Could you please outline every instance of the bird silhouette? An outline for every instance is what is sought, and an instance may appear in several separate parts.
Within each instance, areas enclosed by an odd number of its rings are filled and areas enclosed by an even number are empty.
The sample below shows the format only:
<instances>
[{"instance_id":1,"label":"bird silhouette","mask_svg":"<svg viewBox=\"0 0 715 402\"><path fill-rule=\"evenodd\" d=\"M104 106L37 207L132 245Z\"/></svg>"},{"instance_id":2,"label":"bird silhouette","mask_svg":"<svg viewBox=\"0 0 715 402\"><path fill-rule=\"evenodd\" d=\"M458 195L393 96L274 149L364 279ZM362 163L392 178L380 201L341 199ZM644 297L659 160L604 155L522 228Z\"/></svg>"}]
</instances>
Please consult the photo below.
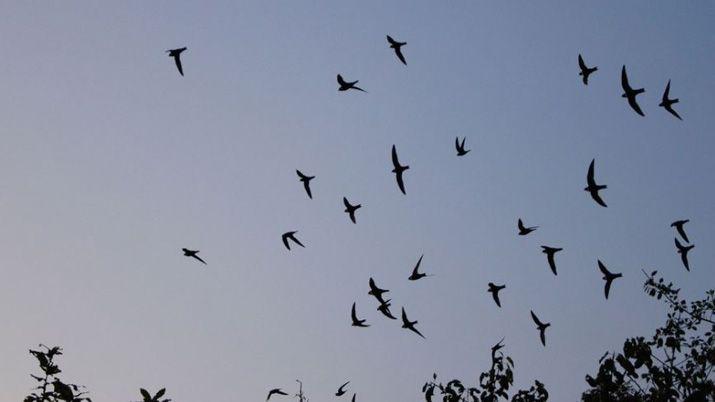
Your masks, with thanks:
<instances>
[{"instance_id":1,"label":"bird silhouette","mask_svg":"<svg viewBox=\"0 0 715 402\"><path fill-rule=\"evenodd\" d=\"M383 300L382 295L385 293L390 291L386 289L382 289L376 286L374 279L371 276L369 279L369 284L370 290L367 294L374 296L380 303L384 303L384 298Z\"/></svg>"},{"instance_id":2,"label":"bird silhouette","mask_svg":"<svg viewBox=\"0 0 715 402\"><path fill-rule=\"evenodd\" d=\"M501 307L500 301L499 297L498 292L507 287L504 285L496 285L490 282L489 281L488 286L489 287L488 292L492 293L492 296L494 300L498 307Z\"/></svg>"},{"instance_id":3,"label":"bird silhouette","mask_svg":"<svg viewBox=\"0 0 715 402\"><path fill-rule=\"evenodd\" d=\"M203 259L198 256L199 250L191 250L186 248L182 248L182 250L184 254L184 256L191 257L192 257L206 265L207 264Z\"/></svg>"},{"instance_id":4,"label":"bird silhouette","mask_svg":"<svg viewBox=\"0 0 715 402\"><path fill-rule=\"evenodd\" d=\"M598 70L598 66L595 66L591 68L587 67L580 53L578 56L578 61L579 67L581 71L579 72L579 76L582 76L582 80L584 84L584 85L588 85L588 77L593 73Z\"/></svg>"},{"instance_id":5,"label":"bird silhouette","mask_svg":"<svg viewBox=\"0 0 715 402\"><path fill-rule=\"evenodd\" d=\"M621 97L627 98L629 104L633 110L641 116L645 116L641 109L636 100L637 95L645 92L644 88L634 89L629 85L625 64L622 68L621 78L621 82L624 92Z\"/></svg>"},{"instance_id":6,"label":"bird silhouette","mask_svg":"<svg viewBox=\"0 0 715 402\"><path fill-rule=\"evenodd\" d=\"M361 208L361 204L353 205L350 204L348 200L344 197L343 198L343 202L346 208L344 212L348 213L350 218L353 223L356 223L355 213L357 209Z\"/></svg>"},{"instance_id":7,"label":"bird silhouette","mask_svg":"<svg viewBox=\"0 0 715 402\"><path fill-rule=\"evenodd\" d=\"M466 137L464 137L460 144L459 137L456 137L455 142L455 147L457 152L457 156L463 156L472 150L465 150L465 145Z\"/></svg>"},{"instance_id":8,"label":"bird silhouette","mask_svg":"<svg viewBox=\"0 0 715 402\"><path fill-rule=\"evenodd\" d=\"M287 232L282 235L282 239L283 243L288 250L291 250L290 245L288 240L291 240L297 244L302 247L306 247L294 236L298 232L296 231L291 231Z\"/></svg>"},{"instance_id":9,"label":"bird silhouette","mask_svg":"<svg viewBox=\"0 0 715 402\"><path fill-rule=\"evenodd\" d=\"M670 83L670 79L667 84L666 88L662 96L662 100L659 106L662 107L674 116L680 120L682 119L678 113L672 108L672 105L679 102L678 98L673 99L669 99Z\"/></svg>"},{"instance_id":10,"label":"bird silhouette","mask_svg":"<svg viewBox=\"0 0 715 402\"><path fill-rule=\"evenodd\" d=\"M402 55L401 47L407 44L406 42L399 42L394 40L391 36L387 35L387 40L390 44L390 48L394 49L395 52L399 60L405 65L407 65L406 61L403 54Z\"/></svg>"},{"instance_id":11,"label":"bird silhouette","mask_svg":"<svg viewBox=\"0 0 715 402\"><path fill-rule=\"evenodd\" d=\"M600 185L596 184L594 176L594 169L595 159L593 159L589 166L587 177L587 187L583 190L589 192L594 201L603 207L607 207L606 203L602 199L599 194L599 191L607 188L607 185Z\"/></svg>"},{"instance_id":12,"label":"bird silhouette","mask_svg":"<svg viewBox=\"0 0 715 402\"><path fill-rule=\"evenodd\" d=\"M521 236L524 236L536 230L540 226L526 227L525 227L523 223L521 218L519 218L518 221L518 225L519 233L517 233Z\"/></svg>"},{"instance_id":13,"label":"bird silhouette","mask_svg":"<svg viewBox=\"0 0 715 402\"><path fill-rule=\"evenodd\" d=\"M423 255L421 255L413 270L411 274L408 278L408 280L415 281L428 276L434 276L423 273L419 273L418 271L422 261L423 257Z\"/></svg>"},{"instance_id":14,"label":"bird silhouette","mask_svg":"<svg viewBox=\"0 0 715 402\"><path fill-rule=\"evenodd\" d=\"M275 389L270 390L266 399L267 402L273 395L284 395L282 396L289 395L283 391L279 388L275 388Z\"/></svg>"},{"instance_id":15,"label":"bird silhouette","mask_svg":"<svg viewBox=\"0 0 715 402\"><path fill-rule=\"evenodd\" d=\"M687 256L689 251L693 249L696 246L693 244L685 246L684 246L679 242L677 238L674 238L675 243L677 250L677 252L681 255L681 259L686 269L686 270L690 271L689 265L688 258Z\"/></svg>"},{"instance_id":16,"label":"bird silhouette","mask_svg":"<svg viewBox=\"0 0 715 402\"><path fill-rule=\"evenodd\" d=\"M188 47L182 47L182 48L166 50L166 53L169 53L168 57L173 57L177 68L182 77L183 75L183 70L181 61L180 57L181 53L188 49L186 48Z\"/></svg>"},{"instance_id":17,"label":"bird silhouette","mask_svg":"<svg viewBox=\"0 0 715 402\"><path fill-rule=\"evenodd\" d=\"M304 188L310 199L312 199L312 194L310 186L310 181L316 177L314 176L310 176L304 175L301 171L297 170L296 171L296 172L299 177L301 182L303 182Z\"/></svg>"},{"instance_id":18,"label":"bird silhouette","mask_svg":"<svg viewBox=\"0 0 715 402\"><path fill-rule=\"evenodd\" d=\"M392 157L393 168L392 172L395 173L397 183L399 188L403 194L406 194L404 186L403 177L403 172L409 169L409 165L402 166L399 161L395 145L393 143L391 155Z\"/></svg>"},{"instance_id":19,"label":"bird silhouette","mask_svg":"<svg viewBox=\"0 0 715 402\"><path fill-rule=\"evenodd\" d=\"M339 397L345 394L346 392L344 388L351 382L349 381L340 386L337 391L335 395L335 396Z\"/></svg>"},{"instance_id":20,"label":"bird silhouette","mask_svg":"<svg viewBox=\"0 0 715 402\"><path fill-rule=\"evenodd\" d=\"M550 323L542 323L532 310L530 311L532 319L537 326L537 328L539 331L540 335L540 339L543 345L545 346L545 329L551 325Z\"/></svg>"},{"instance_id":21,"label":"bird silhouette","mask_svg":"<svg viewBox=\"0 0 715 402\"><path fill-rule=\"evenodd\" d=\"M555 254L563 250L562 248L556 248L542 245L542 252L546 254L549 265L554 275L557 275L557 273L555 261Z\"/></svg>"},{"instance_id":22,"label":"bird silhouette","mask_svg":"<svg viewBox=\"0 0 715 402\"><path fill-rule=\"evenodd\" d=\"M362 318L362 320L357 317L356 308L356 303L354 302L352 306L351 314L352 322L352 326L365 328L370 326L369 324L365 324L366 320Z\"/></svg>"},{"instance_id":23,"label":"bird silhouette","mask_svg":"<svg viewBox=\"0 0 715 402\"><path fill-rule=\"evenodd\" d=\"M403 323L402 328L408 329L414 332L423 338L425 338L415 327L416 324L418 324L418 321L409 321L408 317L407 316L404 307L402 307L402 319Z\"/></svg>"},{"instance_id":24,"label":"bird silhouette","mask_svg":"<svg viewBox=\"0 0 715 402\"><path fill-rule=\"evenodd\" d=\"M389 308L390 308L391 304L391 299L387 299L389 300L384 301L378 306L377 310L381 312L382 314L391 319L396 320L397 318L393 316Z\"/></svg>"},{"instance_id":25,"label":"bird silhouette","mask_svg":"<svg viewBox=\"0 0 715 402\"><path fill-rule=\"evenodd\" d=\"M599 269L603 274L603 280L606 281L604 289L605 298L608 299L609 294L612 282L616 279L622 277L622 273L611 273L600 260L597 260Z\"/></svg>"},{"instance_id":26,"label":"bird silhouette","mask_svg":"<svg viewBox=\"0 0 715 402\"><path fill-rule=\"evenodd\" d=\"M684 229L684 225L689 222L689 218L684 220L678 220L672 223L670 226L676 228L677 231L684 240L688 243L690 243L690 242Z\"/></svg>"},{"instance_id":27,"label":"bird silhouette","mask_svg":"<svg viewBox=\"0 0 715 402\"><path fill-rule=\"evenodd\" d=\"M358 80L351 82L346 82L340 74L337 75L337 80L340 86L338 90L341 91L346 91L350 89L353 89L358 90L364 92L368 92L357 86L355 85L359 82Z\"/></svg>"}]
</instances>

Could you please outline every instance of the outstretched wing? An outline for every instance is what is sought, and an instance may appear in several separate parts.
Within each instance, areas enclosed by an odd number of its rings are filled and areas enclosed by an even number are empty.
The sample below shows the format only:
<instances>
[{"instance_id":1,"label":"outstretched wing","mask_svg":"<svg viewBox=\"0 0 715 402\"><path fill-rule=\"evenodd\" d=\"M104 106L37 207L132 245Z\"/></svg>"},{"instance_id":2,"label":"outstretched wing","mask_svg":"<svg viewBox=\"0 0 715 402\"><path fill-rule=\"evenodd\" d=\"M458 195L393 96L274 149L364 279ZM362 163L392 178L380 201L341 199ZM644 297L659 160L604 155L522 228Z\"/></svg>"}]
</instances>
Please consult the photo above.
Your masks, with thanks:
<instances>
[{"instance_id":1,"label":"outstretched wing","mask_svg":"<svg viewBox=\"0 0 715 402\"><path fill-rule=\"evenodd\" d=\"M532 319L535 322L537 326L544 326L538 318L533 311L530 311Z\"/></svg>"},{"instance_id":2,"label":"outstretched wing","mask_svg":"<svg viewBox=\"0 0 715 402\"><path fill-rule=\"evenodd\" d=\"M337 82L342 86L348 85L347 84L339 73L337 76Z\"/></svg>"},{"instance_id":3,"label":"outstretched wing","mask_svg":"<svg viewBox=\"0 0 715 402\"><path fill-rule=\"evenodd\" d=\"M174 56L176 66L181 75L183 76L183 70L181 61L179 53Z\"/></svg>"},{"instance_id":4,"label":"outstretched wing","mask_svg":"<svg viewBox=\"0 0 715 402\"><path fill-rule=\"evenodd\" d=\"M395 50L395 52L399 60L405 65L407 65L406 61L402 52L401 47L396 47Z\"/></svg>"}]
</instances>

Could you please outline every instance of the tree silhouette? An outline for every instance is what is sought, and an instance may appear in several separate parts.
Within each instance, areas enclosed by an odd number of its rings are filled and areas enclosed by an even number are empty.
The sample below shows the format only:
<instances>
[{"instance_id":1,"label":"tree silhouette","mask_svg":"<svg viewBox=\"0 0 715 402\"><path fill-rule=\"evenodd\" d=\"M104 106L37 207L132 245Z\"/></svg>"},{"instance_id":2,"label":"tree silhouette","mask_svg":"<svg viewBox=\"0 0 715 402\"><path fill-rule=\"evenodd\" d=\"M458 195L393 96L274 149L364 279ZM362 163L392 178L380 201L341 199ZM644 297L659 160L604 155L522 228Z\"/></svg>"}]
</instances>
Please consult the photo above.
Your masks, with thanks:
<instances>
[{"instance_id":1,"label":"tree silhouette","mask_svg":"<svg viewBox=\"0 0 715 402\"><path fill-rule=\"evenodd\" d=\"M480 374L477 385L466 389L461 380L455 379L443 384L437 381L437 373L433 374L432 380L425 383L422 389L426 402L432 402L436 391L440 392L443 402L496 402L501 399L509 400L508 392L514 380L513 374L514 362L509 356L504 355L501 350L503 347L502 340L491 348L491 366L489 370ZM529 390L520 390L512 397L512 402L543 402L548 400L548 393L543 384L536 380Z\"/></svg>"},{"instance_id":2,"label":"tree silhouette","mask_svg":"<svg viewBox=\"0 0 715 402\"><path fill-rule=\"evenodd\" d=\"M582 394L582 402L598 402L613 401L636 402L684 401L688 402L715 401L715 384L713 380L713 369L715 365L715 290L708 290L704 299L688 302L680 298L680 289L675 289L672 283L665 284L662 277L656 278L657 270L650 274L644 273L647 278L644 284L644 290L649 296L665 301L669 309L665 325L657 329L654 335L648 339L641 337L630 338L625 341L621 352L607 352L599 360L599 369L595 377L587 375L586 380L591 388Z\"/></svg>"},{"instance_id":3,"label":"tree silhouette","mask_svg":"<svg viewBox=\"0 0 715 402\"><path fill-rule=\"evenodd\" d=\"M29 353L33 355L38 361L40 369L42 373L38 375L29 374L38 384L29 395L24 398L24 402L92 402L91 398L87 397L83 386L63 382L57 375L62 372L55 362L55 357L62 355L62 349L57 346L50 348L41 344L39 346L40 350L29 350Z\"/></svg>"}]
</instances>

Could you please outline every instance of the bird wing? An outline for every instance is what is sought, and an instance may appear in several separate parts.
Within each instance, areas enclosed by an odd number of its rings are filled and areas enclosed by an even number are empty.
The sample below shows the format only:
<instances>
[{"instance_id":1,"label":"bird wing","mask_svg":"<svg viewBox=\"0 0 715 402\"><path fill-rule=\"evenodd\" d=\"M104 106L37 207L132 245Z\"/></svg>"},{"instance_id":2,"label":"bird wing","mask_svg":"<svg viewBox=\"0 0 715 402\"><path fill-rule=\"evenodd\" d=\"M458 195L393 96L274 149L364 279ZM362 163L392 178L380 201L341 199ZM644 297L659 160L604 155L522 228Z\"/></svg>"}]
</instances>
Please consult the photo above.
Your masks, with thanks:
<instances>
[{"instance_id":1,"label":"bird wing","mask_svg":"<svg viewBox=\"0 0 715 402\"><path fill-rule=\"evenodd\" d=\"M629 96L628 98L628 102L629 104L634 110L637 113L642 116L645 116L637 102L635 96Z\"/></svg>"},{"instance_id":2,"label":"bird wing","mask_svg":"<svg viewBox=\"0 0 715 402\"><path fill-rule=\"evenodd\" d=\"M296 169L296 172L298 176L302 179L307 179L307 176L305 175L300 171Z\"/></svg>"},{"instance_id":3,"label":"bird wing","mask_svg":"<svg viewBox=\"0 0 715 402\"><path fill-rule=\"evenodd\" d=\"M682 119L679 115L672 107L672 106L669 105L664 107L666 110L680 120L682 120Z\"/></svg>"},{"instance_id":4,"label":"bird wing","mask_svg":"<svg viewBox=\"0 0 715 402\"><path fill-rule=\"evenodd\" d=\"M353 322L357 322L359 321L356 314L356 303L354 302L352 306L351 313L351 315Z\"/></svg>"},{"instance_id":5,"label":"bird wing","mask_svg":"<svg viewBox=\"0 0 715 402\"><path fill-rule=\"evenodd\" d=\"M685 241L689 243L689 240L685 232L684 227L684 223L680 223L682 224L676 226L676 229L680 235Z\"/></svg>"},{"instance_id":6,"label":"bird wing","mask_svg":"<svg viewBox=\"0 0 715 402\"><path fill-rule=\"evenodd\" d=\"M595 187L596 185L594 177L594 171L595 159L592 159L592 161L589 166L587 176L587 183L589 187Z\"/></svg>"},{"instance_id":7,"label":"bird wing","mask_svg":"<svg viewBox=\"0 0 715 402\"><path fill-rule=\"evenodd\" d=\"M584 62L580 53L578 56L578 63L581 70L585 72L586 69L587 71L587 67Z\"/></svg>"},{"instance_id":8,"label":"bird wing","mask_svg":"<svg viewBox=\"0 0 715 402\"><path fill-rule=\"evenodd\" d=\"M622 87L626 93L627 93L633 90L632 89L629 84L625 66L623 64L621 76L621 81Z\"/></svg>"},{"instance_id":9,"label":"bird wing","mask_svg":"<svg viewBox=\"0 0 715 402\"><path fill-rule=\"evenodd\" d=\"M530 311L532 319L537 325L538 326L544 326L538 318L533 311Z\"/></svg>"},{"instance_id":10,"label":"bird wing","mask_svg":"<svg viewBox=\"0 0 715 402\"><path fill-rule=\"evenodd\" d=\"M398 43L395 40L388 35L387 36L387 40L391 45L395 45Z\"/></svg>"},{"instance_id":11,"label":"bird wing","mask_svg":"<svg viewBox=\"0 0 715 402\"><path fill-rule=\"evenodd\" d=\"M689 266L689 264L687 256L687 251L681 253L681 259L686 269L686 270L690 271Z\"/></svg>"},{"instance_id":12,"label":"bird wing","mask_svg":"<svg viewBox=\"0 0 715 402\"><path fill-rule=\"evenodd\" d=\"M608 299L609 294L611 285L612 283L612 279L606 279L606 281L604 289L605 298Z\"/></svg>"},{"instance_id":13,"label":"bird wing","mask_svg":"<svg viewBox=\"0 0 715 402\"><path fill-rule=\"evenodd\" d=\"M406 315L406 313L404 307L402 307L401 312L401 316L402 320L405 325L410 325L409 320Z\"/></svg>"},{"instance_id":14,"label":"bird wing","mask_svg":"<svg viewBox=\"0 0 715 402\"><path fill-rule=\"evenodd\" d=\"M182 65L179 54L178 54L174 56L176 66L178 70L182 76L184 75L183 72Z\"/></svg>"},{"instance_id":15,"label":"bird wing","mask_svg":"<svg viewBox=\"0 0 715 402\"><path fill-rule=\"evenodd\" d=\"M607 269L600 260L597 260L600 271L606 276L610 277L611 275L610 271L607 270Z\"/></svg>"},{"instance_id":16,"label":"bird wing","mask_svg":"<svg viewBox=\"0 0 715 402\"><path fill-rule=\"evenodd\" d=\"M422 333L417 329L413 326L410 326L409 329L417 334L424 339L426 339Z\"/></svg>"},{"instance_id":17,"label":"bird wing","mask_svg":"<svg viewBox=\"0 0 715 402\"><path fill-rule=\"evenodd\" d=\"M197 255L194 254L193 257L201 262L206 265L206 262L201 258Z\"/></svg>"},{"instance_id":18,"label":"bird wing","mask_svg":"<svg viewBox=\"0 0 715 402\"><path fill-rule=\"evenodd\" d=\"M681 252L682 252L684 248L680 242L679 242L677 238L674 238L675 244L677 249Z\"/></svg>"},{"instance_id":19,"label":"bird wing","mask_svg":"<svg viewBox=\"0 0 715 402\"><path fill-rule=\"evenodd\" d=\"M519 217L518 222L518 227L520 231L524 231L525 229L525 228L521 219Z\"/></svg>"},{"instance_id":20,"label":"bird wing","mask_svg":"<svg viewBox=\"0 0 715 402\"><path fill-rule=\"evenodd\" d=\"M595 201L600 205L604 207L607 207L606 203L603 200L600 196L597 190L595 190L590 192L591 195L594 200Z\"/></svg>"},{"instance_id":21,"label":"bird wing","mask_svg":"<svg viewBox=\"0 0 715 402\"><path fill-rule=\"evenodd\" d=\"M402 52L401 47L396 47L395 50L395 52L399 60L405 65L407 65L406 61Z\"/></svg>"},{"instance_id":22,"label":"bird wing","mask_svg":"<svg viewBox=\"0 0 715 402\"><path fill-rule=\"evenodd\" d=\"M290 249L290 245L288 241L288 236L289 235L286 234L282 235L282 241L285 246L289 251Z\"/></svg>"},{"instance_id":23,"label":"bird wing","mask_svg":"<svg viewBox=\"0 0 715 402\"><path fill-rule=\"evenodd\" d=\"M670 81L670 79L667 84L666 88L663 94L662 99L663 103L667 103L667 102L669 99Z\"/></svg>"},{"instance_id":24,"label":"bird wing","mask_svg":"<svg viewBox=\"0 0 715 402\"><path fill-rule=\"evenodd\" d=\"M423 255L422 254L415 266L412 272L412 276L416 276L418 275L418 271L422 261L423 257Z\"/></svg>"},{"instance_id":25,"label":"bird wing","mask_svg":"<svg viewBox=\"0 0 715 402\"><path fill-rule=\"evenodd\" d=\"M396 149L395 144L394 146L393 144L391 153L392 161L393 165L396 169L400 167L400 165Z\"/></svg>"},{"instance_id":26,"label":"bird wing","mask_svg":"<svg viewBox=\"0 0 715 402\"><path fill-rule=\"evenodd\" d=\"M541 329L540 332L540 339L543 345L545 346L545 329Z\"/></svg>"},{"instance_id":27,"label":"bird wing","mask_svg":"<svg viewBox=\"0 0 715 402\"><path fill-rule=\"evenodd\" d=\"M296 243L300 246L302 247L306 247L293 235L291 235L290 238Z\"/></svg>"},{"instance_id":28,"label":"bird wing","mask_svg":"<svg viewBox=\"0 0 715 402\"><path fill-rule=\"evenodd\" d=\"M340 85L343 86L347 85L347 84L343 78L339 73L337 76L337 80Z\"/></svg>"},{"instance_id":29,"label":"bird wing","mask_svg":"<svg viewBox=\"0 0 715 402\"><path fill-rule=\"evenodd\" d=\"M459 139L457 136L455 139L455 147L458 153L460 150Z\"/></svg>"},{"instance_id":30,"label":"bird wing","mask_svg":"<svg viewBox=\"0 0 715 402\"><path fill-rule=\"evenodd\" d=\"M306 180L302 183L304 183L304 187L310 199L312 199L312 194L309 181L307 180Z\"/></svg>"},{"instance_id":31,"label":"bird wing","mask_svg":"<svg viewBox=\"0 0 715 402\"><path fill-rule=\"evenodd\" d=\"M498 297L498 290L494 290L496 291L491 292L494 300L498 307L501 307L499 298Z\"/></svg>"},{"instance_id":32,"label":"bird wing","mask_svg":"<svg viewBox=\"0 0 715 402\"><path fill-rule=\"evenodd\" d=\"M397 174L396 172L396 179L398 186L402 193L406 195L406 191L405 191L403 179L402 174L402 172L398 172Z\"/></svg>"},{"instance_id":33,"label":"bird wing","mask_svg":"<svg viewBox=\"0 0 715 402\"><path fill-rule=\"evenodd\" d=\"M345 206L347 209L351 209L352 207L346 198L347 197L343 197L343 202Z\"/></svg>"},{"instance_id":34,"label":"bird wing","mask_svg":"<svg viewBox=\"0 0 715 402\"><path fill-rule=\"evenodd\" d=\"M555 276L557 273L555 262L555 252L552 252L547 254L547 259L550 267Z\"/></svg>"}]
</instances>

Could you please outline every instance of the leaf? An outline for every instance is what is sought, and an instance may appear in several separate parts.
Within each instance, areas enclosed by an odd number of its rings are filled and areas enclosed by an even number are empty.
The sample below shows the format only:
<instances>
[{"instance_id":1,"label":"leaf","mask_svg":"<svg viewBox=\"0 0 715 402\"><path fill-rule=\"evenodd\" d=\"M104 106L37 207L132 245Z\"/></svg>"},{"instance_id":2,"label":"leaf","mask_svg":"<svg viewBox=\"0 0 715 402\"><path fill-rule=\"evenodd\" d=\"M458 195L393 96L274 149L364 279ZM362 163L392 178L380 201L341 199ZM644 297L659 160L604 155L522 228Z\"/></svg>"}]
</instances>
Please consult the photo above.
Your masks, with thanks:
<instances>
[{"instance_id":1,"label":"leaf","mask_svg":"<svg viewBox=\"0 0 715 402\"><path fill-rule=\"evenodd\" d=\"M143 398L144 398L144 402L148 402L152 401L152 398L148 391L142 388L140 388L140 392Z\"/></svg>"},{"instance_id":2,"label":"leaf","mask_svg":"<svg viewBox=\"0 0 715 402\"><path fill-rule=\"evenodd\" d=\"M167 389L163 388L156 393L153 399L158 401L159 399L160 398L165 394L166 390Z\"/></svg>"}]
</instances>

